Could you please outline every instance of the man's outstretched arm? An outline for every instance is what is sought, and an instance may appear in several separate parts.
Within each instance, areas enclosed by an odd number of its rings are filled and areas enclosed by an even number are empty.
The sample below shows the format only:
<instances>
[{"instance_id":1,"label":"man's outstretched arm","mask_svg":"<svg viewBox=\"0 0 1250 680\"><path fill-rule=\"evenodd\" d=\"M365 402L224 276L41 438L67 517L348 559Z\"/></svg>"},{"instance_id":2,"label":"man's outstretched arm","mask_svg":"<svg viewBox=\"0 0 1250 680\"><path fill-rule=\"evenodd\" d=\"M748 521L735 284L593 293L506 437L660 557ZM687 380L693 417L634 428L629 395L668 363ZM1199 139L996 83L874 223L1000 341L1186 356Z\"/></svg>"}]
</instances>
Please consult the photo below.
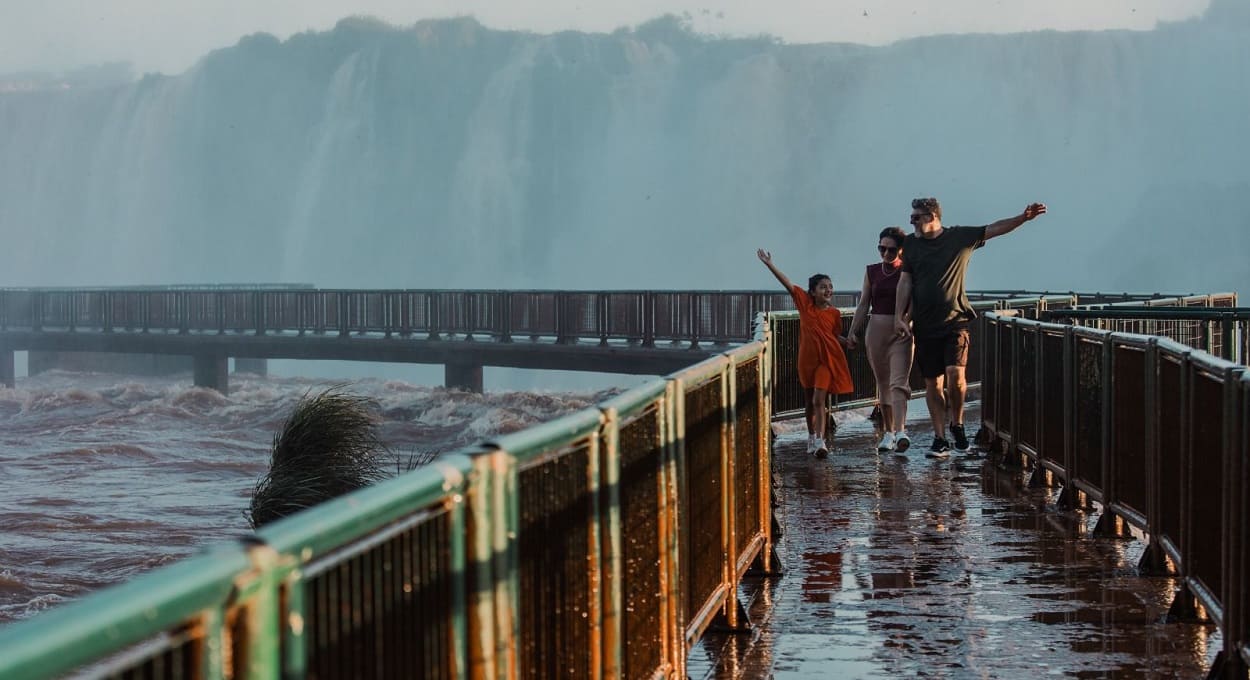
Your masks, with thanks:
<instances>
[{"instance_id":1,"label":"man's outstretched arm","mask_svg":"<svg viewBox=\"0 0 1250 680\"><path fill-rule=\"evenodd\" d=\"M1027 206L1021 214L994 222L986 227L985 234L985 241L1009 233L1025 223L1047 212L1046 205L1039 203L1034 203Z\"/></svg>"}]
</instances>

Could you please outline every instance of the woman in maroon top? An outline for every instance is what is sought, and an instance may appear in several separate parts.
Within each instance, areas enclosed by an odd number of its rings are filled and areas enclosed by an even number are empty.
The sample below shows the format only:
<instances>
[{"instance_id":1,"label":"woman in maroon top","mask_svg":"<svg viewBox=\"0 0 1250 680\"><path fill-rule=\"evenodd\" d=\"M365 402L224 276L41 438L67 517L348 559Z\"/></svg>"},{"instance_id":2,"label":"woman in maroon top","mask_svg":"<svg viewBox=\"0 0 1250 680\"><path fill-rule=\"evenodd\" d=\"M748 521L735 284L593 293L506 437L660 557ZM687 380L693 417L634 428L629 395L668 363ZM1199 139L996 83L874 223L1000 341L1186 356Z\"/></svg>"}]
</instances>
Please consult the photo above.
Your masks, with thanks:
<instances>
[{"instance_id":1,"label":"woman in maroon top","mask_svg":"<svg viewBox=\"0 0 1250 680\"><path fill-rule=\"evenodd\" d=\"M898 227L888 227L880 232L878 249L881 260L867 266L860 298L850 331L850 341L854 343L867 326L864 341L869 361L875 377L884 433L878 451L906 451L910 445L910 438L905 429L907 407L911 392L909 381L913 355L913 342L911 336L901 337L894 332L895 298L901 264L902 245L906 234Z\"/></svg>"}]
</instances>

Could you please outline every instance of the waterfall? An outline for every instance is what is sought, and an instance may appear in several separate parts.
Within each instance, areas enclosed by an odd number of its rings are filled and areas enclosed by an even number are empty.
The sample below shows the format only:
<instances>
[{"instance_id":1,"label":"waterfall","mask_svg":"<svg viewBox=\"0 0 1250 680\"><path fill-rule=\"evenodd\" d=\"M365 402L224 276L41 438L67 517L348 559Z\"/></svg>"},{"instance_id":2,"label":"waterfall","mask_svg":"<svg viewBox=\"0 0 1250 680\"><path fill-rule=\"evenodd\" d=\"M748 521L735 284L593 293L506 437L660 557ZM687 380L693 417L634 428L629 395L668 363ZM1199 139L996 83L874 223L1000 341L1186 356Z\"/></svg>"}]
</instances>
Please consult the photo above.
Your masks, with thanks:
<instances>
[{"instance_id":1,"label":"waterfall","mask_svg":"<svg viewBox=\"0 0 1250 680\"><path fill-rule=\"evenodd\" d=\"M772 284L752 258L755 247L768 247L793 276L828 270L840 288L854 288L883 226L904 223L913 196L939 196L948 224L982 224L1017 212L1034 199L1049 203L1051 214L977 254L969 275L971 287L1235 290L1250 273L1250 163L1250 74L1250 18L1239 4L1216 2L1205 17L1151 30L934 36L876 48L843 44L787 45L768 39L717 39L691 34L670 18L609 34L496 32L467 19L428 21L403 29L352 19L327 32L299 34L285 41L259 34L207 55L186 73L100 87L0 93L0 286L295 281L330 287L764 287Z\"/></svg>"}]
</instances>

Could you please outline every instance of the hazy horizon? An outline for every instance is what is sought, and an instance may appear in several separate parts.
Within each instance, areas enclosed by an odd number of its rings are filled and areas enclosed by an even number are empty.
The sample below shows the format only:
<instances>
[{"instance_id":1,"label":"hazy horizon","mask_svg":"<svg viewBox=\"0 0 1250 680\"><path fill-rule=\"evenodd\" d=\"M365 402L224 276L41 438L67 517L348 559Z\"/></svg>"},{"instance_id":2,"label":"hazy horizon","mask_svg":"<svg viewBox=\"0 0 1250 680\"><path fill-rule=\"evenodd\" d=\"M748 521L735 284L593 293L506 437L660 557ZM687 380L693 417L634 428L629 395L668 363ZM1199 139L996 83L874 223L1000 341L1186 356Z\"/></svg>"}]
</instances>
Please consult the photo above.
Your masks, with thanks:
<instances>
[{"instance_id":1,"label":"hazy horizon","mask_svg":"<svg viewBox=\"0 0 1250 680\"><path fill-rule=\"evenodd\" d=\"M1160 24L1201 16L1211 0L1104 0L1096 4L1078 0L1054 0L1046 4L1022 0L948 0L940 6L915 0L834 0L815 6L802 0L779 0L766 6L744 6L730 0L644 0L627 6L582 0L525 0L505 3L498 0L358 0L350 3L339 0L226 0L178 4L149 0L113 0L106 6L86 0L47 0L6 9L5 23L0 24L0 74L61 73L117 62L129 64L136 73L180 74L209 52L234 45L245 36L265 32L284 40L300 32L328 30L347 16L370 16L403 28L423 20L471 16L488 28L549 33L567 30L600 33L634 27L665 15L684 17L695 32L721 37L769 36L790 44L845 43L879 46L918 36L975 33L1016 33L1045 30L1148 30Z\"/></svg>"}]
</instances>

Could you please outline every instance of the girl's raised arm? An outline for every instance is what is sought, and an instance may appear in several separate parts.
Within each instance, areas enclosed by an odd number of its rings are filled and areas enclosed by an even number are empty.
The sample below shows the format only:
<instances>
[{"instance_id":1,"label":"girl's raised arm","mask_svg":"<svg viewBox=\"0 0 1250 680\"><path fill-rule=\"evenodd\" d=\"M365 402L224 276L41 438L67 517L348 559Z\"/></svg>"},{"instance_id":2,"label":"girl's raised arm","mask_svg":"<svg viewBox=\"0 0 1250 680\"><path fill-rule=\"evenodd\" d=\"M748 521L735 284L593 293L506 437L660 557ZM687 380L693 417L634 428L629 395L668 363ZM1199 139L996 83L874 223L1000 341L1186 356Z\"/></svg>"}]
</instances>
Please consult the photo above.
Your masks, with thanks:
<instances>
[{"instance_id":1,"label":"girl's raised arm","mask_svg":"<svg viewBox=\"0 0 1250 680\"><path fill-rule=\"evenodd\" d=\"M773 263L771 254L763 249L759 249L756 254L759 258L768 268L782 285L787 292L791 292L793 285L789 279L780 271L776 267Z\"/></svg>"}]
</instances>

